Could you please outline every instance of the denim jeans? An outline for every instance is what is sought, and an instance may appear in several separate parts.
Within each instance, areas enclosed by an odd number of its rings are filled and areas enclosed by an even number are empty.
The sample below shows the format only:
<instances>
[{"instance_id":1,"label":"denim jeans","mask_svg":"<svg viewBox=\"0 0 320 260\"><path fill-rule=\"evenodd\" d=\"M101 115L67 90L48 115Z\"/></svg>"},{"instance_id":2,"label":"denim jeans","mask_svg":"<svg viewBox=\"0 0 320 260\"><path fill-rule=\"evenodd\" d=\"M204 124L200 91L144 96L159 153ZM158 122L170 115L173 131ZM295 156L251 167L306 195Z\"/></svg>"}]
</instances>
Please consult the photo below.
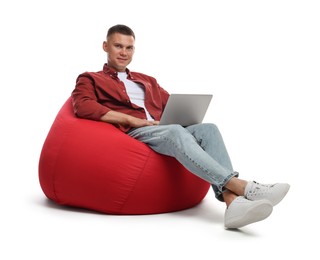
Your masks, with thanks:
<instances>
[{"instance_id":1,"label":"denim jeans","mask_svg":"<svg viewBox=\"0 0 320 260\"><path fill-rule=\"evenodd\" d=\"M186 168L191 172L201 178L210 183L215 193L216 198L223 202L222 194L225 189L224 186L232 177L238 176L238 173L233 171L233 168L227 151L221 135L216 125L204 123L206 124L198 124L185 127L178 125L167 125L147 126L133 129L127 133L128 135L148 145L155 151L162 154L174 157Z\"/></svg>"}]
</instances>

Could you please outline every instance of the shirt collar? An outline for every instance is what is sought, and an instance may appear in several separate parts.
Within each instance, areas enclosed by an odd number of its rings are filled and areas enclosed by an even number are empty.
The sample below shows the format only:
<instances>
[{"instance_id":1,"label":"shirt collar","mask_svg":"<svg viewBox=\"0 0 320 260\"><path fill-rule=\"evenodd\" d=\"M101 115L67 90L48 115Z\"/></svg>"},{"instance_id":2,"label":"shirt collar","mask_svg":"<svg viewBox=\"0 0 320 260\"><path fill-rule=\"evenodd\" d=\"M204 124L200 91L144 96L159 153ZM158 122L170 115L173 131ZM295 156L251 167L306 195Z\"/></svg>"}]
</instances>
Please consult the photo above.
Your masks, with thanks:
<instances>
[{"instance_id":1,"label":"shirt collar","mask_svg":"<svg viewBox=\"0 0 320 260\"><path fill-rule=\"evenodd\" d=\"M105 73L109 75L114 78L118 78L117 73L117 71L110 67L108 67L107 63L105 64L104 65L103 69L104 73ZM127 75L128 73L129 78L133 78L129 69L127 67L126 70Z\"/></svg>"}]
</instances>

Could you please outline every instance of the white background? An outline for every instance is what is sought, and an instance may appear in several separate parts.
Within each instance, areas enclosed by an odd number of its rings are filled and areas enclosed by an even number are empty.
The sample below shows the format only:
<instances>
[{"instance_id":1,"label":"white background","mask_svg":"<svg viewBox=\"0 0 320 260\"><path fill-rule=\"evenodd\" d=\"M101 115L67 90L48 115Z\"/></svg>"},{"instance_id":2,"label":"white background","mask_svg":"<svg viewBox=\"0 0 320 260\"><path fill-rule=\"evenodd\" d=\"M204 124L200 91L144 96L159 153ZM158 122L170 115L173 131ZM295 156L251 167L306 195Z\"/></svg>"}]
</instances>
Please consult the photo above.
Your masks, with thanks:
<instances>
[{"instance_id":1,"label":"white background","mask_svg":"<svg viewBox=\"0 0 320 260\"><path fill-rule=\"evenodd\" d=\"M1 206L0 221L0 259L234 259L289 259L293 258L315 259L319 255L316 241L319 233L318 199L320 130L319 117L319 103L320 35L320 1L247 0L227 1L200 0L168 1L97 1L60 1L12 0L0 2L1 129L0 196ZM217 123L223 135L235 168L243 178L266 182L288 182L292 186L287 196L267 220L247 226L238 231L226 231L223 227L224 205L215 200L211 190L202 203L191 209L175 213L144 216L111 216L56 206L45 198L38 181L38 162L43 142L58 111L73 89L76 77L83 71L100 71L107 58L101 47L108 28L119 22L131 27L136 32L136 54L129 68L156 77L160 85L172 93L211 93L215 96L204 121Z\"/></svg>"}]
</instances>

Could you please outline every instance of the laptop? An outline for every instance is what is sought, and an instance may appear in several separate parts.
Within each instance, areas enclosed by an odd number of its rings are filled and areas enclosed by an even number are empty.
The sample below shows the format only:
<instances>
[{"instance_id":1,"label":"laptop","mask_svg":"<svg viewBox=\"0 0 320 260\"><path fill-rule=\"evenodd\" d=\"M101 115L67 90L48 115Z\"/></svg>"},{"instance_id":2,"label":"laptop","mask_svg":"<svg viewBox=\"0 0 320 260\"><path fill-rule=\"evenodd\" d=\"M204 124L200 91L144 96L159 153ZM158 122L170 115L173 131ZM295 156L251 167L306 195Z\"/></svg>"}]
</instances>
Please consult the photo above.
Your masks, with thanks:
<instances>
[{"instance_id":1,"label":"laptop","mask_svg":"<svg viewBox=\"0 0 320 260\"><path fill-rule=\"evenodd\" d=\"M161 118L160 121L160 125L179 124L183 126L187 126L195 124L202 123L204 117L208 108L212 98L212 94L171 94L168 100Z\"/></svg>"}]
</instances>

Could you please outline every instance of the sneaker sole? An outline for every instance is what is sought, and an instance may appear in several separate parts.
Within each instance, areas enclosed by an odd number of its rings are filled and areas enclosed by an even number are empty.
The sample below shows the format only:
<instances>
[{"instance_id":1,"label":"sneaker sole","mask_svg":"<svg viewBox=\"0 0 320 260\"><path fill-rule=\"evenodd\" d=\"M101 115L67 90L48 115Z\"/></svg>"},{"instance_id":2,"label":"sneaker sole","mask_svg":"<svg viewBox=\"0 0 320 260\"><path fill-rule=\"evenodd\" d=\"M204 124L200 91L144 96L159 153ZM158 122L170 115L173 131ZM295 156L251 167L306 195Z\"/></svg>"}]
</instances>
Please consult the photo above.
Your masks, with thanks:
<instances>
[{"instance_id":1,"label":"sneaker sole","mask_svg":"<svg viewBox=\"0 0 320 260\"><path fill-rule=\"evenodd\" d=\"M254 205L246 211L243 215L230 219L228 219L228 223L225 223L225 228L231 229L235 229L240 228L247 225L264 220L265 219L272 213L273 209L273 207L271 203L265 200L261 200L259 204Z\"/></svg>"}]
</instances>

